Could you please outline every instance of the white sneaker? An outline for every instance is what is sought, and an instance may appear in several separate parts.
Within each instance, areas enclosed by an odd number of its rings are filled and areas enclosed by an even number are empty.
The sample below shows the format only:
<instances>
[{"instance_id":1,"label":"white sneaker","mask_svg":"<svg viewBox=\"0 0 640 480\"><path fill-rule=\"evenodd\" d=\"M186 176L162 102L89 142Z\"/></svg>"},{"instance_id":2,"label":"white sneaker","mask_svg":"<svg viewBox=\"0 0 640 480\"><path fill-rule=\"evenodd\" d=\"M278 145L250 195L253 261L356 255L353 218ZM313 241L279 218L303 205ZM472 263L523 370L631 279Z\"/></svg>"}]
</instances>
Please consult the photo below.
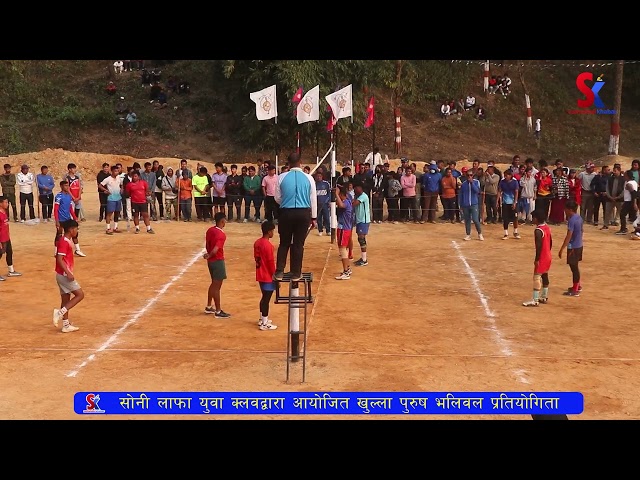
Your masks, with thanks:
<instances>
[{"instance_id":1,"label":"white sneaker","mask_svg":"<svg viewBox=\"0 0 640 480\"><path fill-rule=\"evenodd\" d=\"M8 272L8 277L15 277L22 276L22 274L16 271L12 271L14 272Z\"/></svg>"},{"instance_id":2,"label":"white sneaker","mask_svg":"<svg viewBox=\"0 0 640 480\"><path fill-rule=\"evenodd\" d=\"M260 330L274 330L278 328L278 327L269 321L265 323L262 323L259 327Z\"/></svg>"},{"instance_id":3,"label":"white sneaker","mask_svg":"<svg viewBox=\"0 0 640 480\"><path fill-rule=\"evenodd\" d=\"M263 322L261 318L260 320L259 318L258 323L259 326L263 324ZM273 322L269 319L267 319L265 323L270 323Z\"/></svg>"},{"instance_id":4,"label":"white sneaker","mask_svg":"<svg viewBox=\"0 0 640 480\"><path fill-rule=\"evenodd\" d=\"M471 240L471 236L470 235L466 235L464 238L465 241L469 241Z\"/></svg>"},{"instance_id":5,"label":"white sneaker","mask_svg":"<svg viewBox=\"0 0 640 480\"><path fill-rule=\"evenodd\" d=\"M245 217L242 222L245 223L249 222L248 221L247 217L246 219Z\"/></svg>"},{"instance_id":6,"label":"white sneaker","mask_svg":"<svg viewBox=\"0 0 640 480\"><path fill-rule=\"evenodd\" d=\"M0 281L5 281L6 279L2 276L0 276Z\"/></svg>"},{"instance_id":7,"label":"white sneaker","mask_svg":"<svg viewBox=\"0 0 640 480\"><path fill-rule=\"evenodd\" d=\"M74 326L70 324L68 326L64 327L63 327L61 331L64 333L68 333L76 331L80 330L79 329L79 327Z\"/></svg>"},{"instance_id":8,"label":"white sneaker","mask_svg":"<svg viewBox=\"0 0 640 480\"><path fill-rule=\"evenodd\" d=\"M75 251L75 255L76 255L80 257L86 257L86 253L85 255L81 250L77 250Z\"/></svg>"},{"instance_id":9,"label":"white sneaker","mask_svg":"<svg viewBox=\"0 0 640 480\"><path fill-rule=\"evenodd\" d=\"M522 305L526 307L537 307L539 304L540 303L536 300L531 299L531 300L525 302L524 301Z\"/></svg>"},{"instance_id":10,"label":"white sneaker","mask_svg":"<svg viewBox=\"0 0 640 480\"><path fill-rule=\"evenodd\" d=\"M350 280L350 275L346 272L344 272L334 278L337 280Z\"/></svg>"},{"instance_id":11,"label":"white sneaker","mask_svg":"<svg viewBox=\"0 0 640 480\"><path fill-rule=\"evenodd\" d=\"M509 238L509 236L508 235L504 235L502 238L502 240L508 240Z\"/></svg>"},{"instance_id":12,"label":"white sneaker","mask_svg":"<svg viewBox=\"0 0 640 480\"><path fill-rule=\"evenodd\" d=\"M20 220L20 223L25 223L25 220Z\"/></svg>"},{"instance_id":13,"label":"white sneaker","mask_svg":"<svg viewBox=\"0 0 640 480\"><path fill-rule=\"evenodd\" d=\"M318 233L318 236L322 236L323 234L322 230L321 232L320 230Z\"/></svg>"},{"instance_id":14,"label":"white sneaker","mask_svg":"<svg viewBox=\"0 0 640 480\"><path fill-rule=\"evenodd\" d=\"M53 325L57 328L59 324L60 319L64 318L63 317L62 313L61 315L59 309L54 309L53 312L53 316L52 321L53 319Z\"/></svg>"},{"instance_id":15,"label":"white sneaker","mask_svg":"<svg viewBox=\"0 0 640 480\"><path fill-rule=\"evenodd\" d=\"M478 240L480 241L484 241L484 239L483 234L479 234L478 236Z\"/></svg>"}]
</instances>

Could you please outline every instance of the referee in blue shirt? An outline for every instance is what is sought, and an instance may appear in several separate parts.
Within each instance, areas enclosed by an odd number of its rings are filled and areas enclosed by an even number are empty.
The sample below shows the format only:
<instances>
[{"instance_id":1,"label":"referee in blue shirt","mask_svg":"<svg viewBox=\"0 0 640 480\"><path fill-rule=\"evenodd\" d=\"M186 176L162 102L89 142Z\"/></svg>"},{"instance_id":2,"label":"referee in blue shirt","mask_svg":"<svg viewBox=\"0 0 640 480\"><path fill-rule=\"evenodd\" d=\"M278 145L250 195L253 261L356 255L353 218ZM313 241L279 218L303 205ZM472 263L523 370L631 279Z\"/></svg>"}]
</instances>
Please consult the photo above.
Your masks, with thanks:
<instances>
[{"instance_id":1,"label":"referee in blue shirt","mask_svg":"<svg viewBox=\"0 0 640 480\"><path fill-rule=\"evenodd\" d=\"M292 281L300 281L302 277L302 268L304 245L309 230L316 227L317 209L317 203L315 182L311 175L304 172L300 165L300 154L293 152L288 157L288 163L290 170L279 175L275 193L275 200L279 205L278 229L280 241L277 253L276 268L274 276L275 280L282 280L289 250L291 247L290 269Z\"/></svg>"}]
</instances>

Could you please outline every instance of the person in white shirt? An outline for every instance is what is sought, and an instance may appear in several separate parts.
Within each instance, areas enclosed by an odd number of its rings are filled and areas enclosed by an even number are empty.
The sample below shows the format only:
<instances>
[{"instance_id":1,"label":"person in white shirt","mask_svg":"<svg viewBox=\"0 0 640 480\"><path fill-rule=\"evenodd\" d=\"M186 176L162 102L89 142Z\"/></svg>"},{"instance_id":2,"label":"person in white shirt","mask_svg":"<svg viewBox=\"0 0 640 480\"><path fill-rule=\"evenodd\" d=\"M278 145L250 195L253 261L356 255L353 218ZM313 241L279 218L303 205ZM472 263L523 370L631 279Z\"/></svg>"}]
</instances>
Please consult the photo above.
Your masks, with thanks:
<instances>
[{"instance_id":1,"label":"person in white shirt","mask_svg":"<svg viewBox=\"0 0 640 480\"><path fill-rule=\"evenodd\" d=\"M116 74L119 74L123 72L123 65L124 65L123 61L119 60L118 60L114 62L114 69Z\"/></svg>"},{"instance_id":2,"label":"person in white shirt","mask_svg":"<svg viewBox=\"0 0 640 480\"><path fill-rule=\"evenodd\" d=\"M451 109L450 105L446 102L443 102L443 103L440 110L441 118L447 118L451 113Z\"/></svg>"},{"instance_id":3,"label":"person in white shirt","mask_svg":"<svg viewBox=\"0 0 640 480\"><path fill-rule=\"evenodd\" d=\"M29 210L29 215L31 220L35 219L33 186L35 182L35 176L29 170L29 166L25 164L21 166L21 172L16 175L16 182L19 189L20 213L21 223L25 223L26 219L26 205L28 202Z\"/></svg>"},{"instance_id":4,"label":"person in white shirt","mask_svg":"<svg viewBox=\"0 0 640 480\"><path fill-rule=\"evenodd\" d=\"M162 177L161 183L163 192L164 192L165 207L164 211L166 220L171 220L171 210L173 206L173 220L177 222L178 212L178 177L174 173L173 169L170 166L167 170L166 175Z\"/></svg>"},{"instance_id":5,"label":"person in white shirt","mask_svg":"<svg viewBox=\"0 0 640 480\"><path fill-rule=\"evenodd\" d=\"M634 181L633 171L629 170L625 172L625 182L623 194L623 203L620 215L620 230L615 234L620 235L624 235L628 233L627 226L627 217L632 224L637 220L637 207L635 199L638 193L638 182Z\"/></svg>"},{"instance_id":6,"label":"person in white shirt","mask_svg":"<svg viewBox=\"0 0 640 480\"><path fill-rule=\"evenodd\" d=\"M475 106L476 100L474 96L470 93L466 98L465 103L465 110L469 110L474 108Z\"/></svg>"},{"instance_id":7,"label":"person in white shirt","mask_svg":"<svg viewBox=\"0 0 640 480\"><path fill-rule=\"evenodd\" d=\"M536 140L539 141L541 136L541 120L539 117L535 122L534 135Z\"/></svg>"},{"instance_id":8,"label":"person in white shirt","mask_svg":"<svg viewBox=\"0 0 640 480\"><path fill-rule=\"evenodd\" d=\"M374 169L376 165L382 165L383 163L381 154L379 152L379 147L374 147L372 152L369 152L365 159L365 163L369 162L373 170Z\"/></svg>"}]
</instances>

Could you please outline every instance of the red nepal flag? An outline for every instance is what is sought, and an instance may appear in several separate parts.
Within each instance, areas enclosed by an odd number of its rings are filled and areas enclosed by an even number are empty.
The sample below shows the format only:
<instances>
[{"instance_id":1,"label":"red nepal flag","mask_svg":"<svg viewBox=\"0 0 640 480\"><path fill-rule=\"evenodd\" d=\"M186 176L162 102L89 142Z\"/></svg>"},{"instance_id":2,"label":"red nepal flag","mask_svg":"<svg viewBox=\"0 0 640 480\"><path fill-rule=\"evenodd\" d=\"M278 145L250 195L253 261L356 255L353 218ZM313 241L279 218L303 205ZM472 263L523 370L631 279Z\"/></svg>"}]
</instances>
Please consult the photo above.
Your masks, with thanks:
<instances>
[{"instance_id":1,"label":"red nepal flag","mask_svg":"<svg viewBox=\"0 0 640 480\"><path fill-rule=\"evenodd\" d=\"M303 94L303 89L301 86L294 95L292 99L293 104L294 103L298 103L301 101Z\"/></svg>"},{"instance_id":2,"label":"red nepal flag","mask_svg":"<svg viewBox=\"0 0 640 480\"><path fill-rule=\"evenodd\" d=\"M364 126L366 128L368 128L372 126L374 122L374 97L372 96L367 107L367 115L368 113Z\"/></svg>"}]
</instances>

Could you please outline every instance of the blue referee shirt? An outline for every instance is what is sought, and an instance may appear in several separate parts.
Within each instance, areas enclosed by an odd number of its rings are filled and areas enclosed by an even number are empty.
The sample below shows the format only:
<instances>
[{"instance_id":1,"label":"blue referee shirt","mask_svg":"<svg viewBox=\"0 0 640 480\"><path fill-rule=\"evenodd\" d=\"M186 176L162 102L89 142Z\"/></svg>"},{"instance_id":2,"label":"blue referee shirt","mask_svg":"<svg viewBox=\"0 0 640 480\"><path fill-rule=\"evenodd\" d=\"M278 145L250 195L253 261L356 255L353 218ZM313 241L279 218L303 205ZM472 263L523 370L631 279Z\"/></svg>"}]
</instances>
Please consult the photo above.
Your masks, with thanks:
<instances>
[{"instance_id":1,"label":"blue referee shirt","mask_svg":"<svg viewBox=\"0 0 640 480\"><path fill-rule=\"evenodd\" d=\"M315 181L311 175L306 173L300 167L295 167L279 175L274 198L281 208L286 209L297 209L310 208L312 220L317 218L317 209L316 188Z\"/></svg>"}]
</instances>

